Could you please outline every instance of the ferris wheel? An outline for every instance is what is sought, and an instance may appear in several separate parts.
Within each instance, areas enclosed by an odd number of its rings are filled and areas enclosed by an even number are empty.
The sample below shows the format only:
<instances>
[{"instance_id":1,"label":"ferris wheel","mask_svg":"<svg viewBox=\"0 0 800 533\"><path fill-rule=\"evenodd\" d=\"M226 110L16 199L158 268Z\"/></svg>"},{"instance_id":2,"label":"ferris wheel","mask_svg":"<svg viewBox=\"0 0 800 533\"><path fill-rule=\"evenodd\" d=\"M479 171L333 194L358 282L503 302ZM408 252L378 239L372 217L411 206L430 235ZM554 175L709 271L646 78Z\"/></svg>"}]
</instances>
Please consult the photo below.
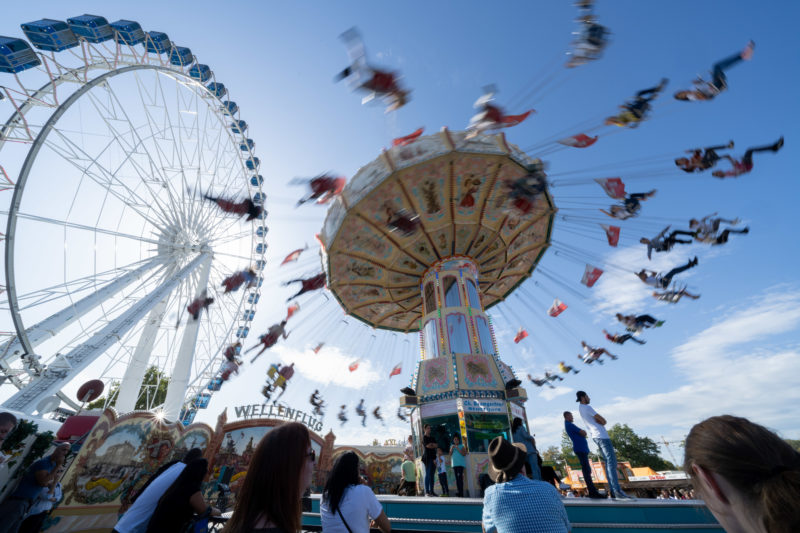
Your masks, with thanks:
<instances>
[{"instance_id":1,"label":"ferris wheel","mask_svg":"<svg viewBox=\"0 0 800 533\"><path fill-rule=\"evenodd\" d=\"M0 303L5 338L0 339L0 375L6 392L12 383L17 389L2 406L31 414L43 400L55 394L75 408L69 393L88 377L118 382L117 409L124 413L138 408L161 409L165 418L190 423L197 409L207 406L225 347L247 336L259 300L266 249L266 209L250 222L225 212L203 195L247 200L263 206L259 162L236 103L226 99L227 90L208 66L198 62L189 48L175 45L164 32L145 32L137 22L122 20L111 23L101 16L85 15L62 21L47 19L20 25L33 48L24 39L0 36L0 112L10 117L0 125L0 212L6 221L4 278ZM244 288L224 295L220 283L232 274L252 267L258 277ZM186 312L187 305L205 292L215 300L196 320ZM155 393L160 383L142 382L146 371L154 366L160 379L170 381L165 398Z\"/></svg>"}]
</instances>

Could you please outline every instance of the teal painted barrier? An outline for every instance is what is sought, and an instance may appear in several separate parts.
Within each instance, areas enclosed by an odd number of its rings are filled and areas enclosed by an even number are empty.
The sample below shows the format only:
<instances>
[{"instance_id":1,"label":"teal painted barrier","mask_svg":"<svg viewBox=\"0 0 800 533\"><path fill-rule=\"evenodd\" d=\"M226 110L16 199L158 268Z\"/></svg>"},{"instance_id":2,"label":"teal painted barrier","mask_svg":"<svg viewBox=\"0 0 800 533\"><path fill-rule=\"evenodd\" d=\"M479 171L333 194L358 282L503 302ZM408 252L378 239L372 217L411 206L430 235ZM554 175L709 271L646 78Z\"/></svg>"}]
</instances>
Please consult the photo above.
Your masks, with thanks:
<instances>
[{"instance_id":1,"label":"teal painted barrier","mask_svg":"<svg viewBox=\"0 0 800 533\"><path fill-rule=\"evenodd\" d=\"M574 533L607 533L611 531L622 531L626 533L665 533L670 532L697 533L720 532L724 531L702 501L640 499L629 501L595 500L579 498L563 499ZM393 532L421 532L428 531L462 533L481 533L482 500L471 498L434 498L379 495L379 499L391 523ZM320 494L311 495L311 511L303 513L303 530L318 531L322 528L319 512Z\"/></svg>"}]
</instances>

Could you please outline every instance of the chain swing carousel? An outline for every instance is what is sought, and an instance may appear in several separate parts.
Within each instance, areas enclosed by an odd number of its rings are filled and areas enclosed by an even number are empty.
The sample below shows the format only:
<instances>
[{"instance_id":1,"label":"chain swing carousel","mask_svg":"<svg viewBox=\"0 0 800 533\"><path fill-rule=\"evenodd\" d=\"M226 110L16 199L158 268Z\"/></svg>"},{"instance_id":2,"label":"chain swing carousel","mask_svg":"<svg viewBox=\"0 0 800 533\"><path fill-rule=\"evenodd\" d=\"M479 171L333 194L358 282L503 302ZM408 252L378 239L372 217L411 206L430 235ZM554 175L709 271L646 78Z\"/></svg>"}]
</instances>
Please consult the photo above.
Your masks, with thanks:
<instances>
[{"instance_id":1,"label":"chain swing carousel","mask_svg":"<svg viewBox=\"0 0 800 533\"><path fill-rule=\"evenodd\" d=\"M467 484L471 494L478 494L478 477L488 469L488 442L500 434L510 438L510 422L517 415L526 420L524 404L528 396L511 370L500 358L486 309L504 300L529 276L548 247L556 208L546 189L528 198L513 195L514 185L541 172L541 163L507 142L503 134L481 135L467 140L466 133L444 130L421 138L409 145L394 147L360 169L330 207L320 237L325 251L323 258L329 288L347 313L376 328L421 333L421 357L409 388L404 388L400 403L410 411L417 452L421 453L421 428L429 423L440 447L448 451L453 435L459 435L470 451ZM382 353L368 355L380 359Z\"/></svg>"}]
</instances>

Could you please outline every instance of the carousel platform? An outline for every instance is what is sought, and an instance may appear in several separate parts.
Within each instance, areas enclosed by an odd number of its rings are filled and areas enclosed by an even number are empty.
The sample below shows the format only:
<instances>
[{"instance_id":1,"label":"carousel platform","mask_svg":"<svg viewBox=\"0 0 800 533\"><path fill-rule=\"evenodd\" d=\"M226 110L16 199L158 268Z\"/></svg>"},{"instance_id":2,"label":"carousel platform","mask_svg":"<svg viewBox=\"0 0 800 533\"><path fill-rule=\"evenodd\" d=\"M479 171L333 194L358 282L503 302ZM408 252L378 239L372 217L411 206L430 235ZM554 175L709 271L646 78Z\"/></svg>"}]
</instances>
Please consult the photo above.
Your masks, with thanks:
<instances>
[{"instance_id":1,"label":"carousel platform","mask_svg":"<svg viewBox=\"0 0 800 533\"><path fill-rule=\"evenodd\" d=\"M611 531L622 531L626 533L695 532L724 531L702 501L692 500L685 501L673 500L638 499L629 501L595 500L579 498L564 499L565 505L574 533L607 533ZM395 532L421 532L425 531L481 533L482 498L447 498L378 496ZM303 512L303 530L321 531L321 521L319 512L320 494L311 495L311 511Z\"/></svg>"}]
</instances>

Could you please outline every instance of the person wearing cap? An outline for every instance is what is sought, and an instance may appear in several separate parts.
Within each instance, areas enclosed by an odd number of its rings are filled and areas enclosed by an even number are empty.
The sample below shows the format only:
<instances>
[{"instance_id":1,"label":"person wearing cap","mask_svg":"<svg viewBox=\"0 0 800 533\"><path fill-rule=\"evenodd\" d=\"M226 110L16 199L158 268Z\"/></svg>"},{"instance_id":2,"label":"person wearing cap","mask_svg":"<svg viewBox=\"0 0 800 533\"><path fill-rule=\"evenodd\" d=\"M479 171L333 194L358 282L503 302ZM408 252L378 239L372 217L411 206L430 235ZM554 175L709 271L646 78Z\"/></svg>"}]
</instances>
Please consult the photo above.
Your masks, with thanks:
<instances>
[{"instance_id":1,"label":"person wearing cap","mask_svg":"<svg viewBox=\"0 0 800 533\"><path fill-rule=\"evenodd\" d=\"M604 498L599 493L593 483L591 467L589 463L589 449L586 437L588 432L581 429L573 423L574 418L571 412L565 411L563 414L565 421L565 430L572 442L573 446L573 453L576 455L580 462L585 483L590 498Z\"/></svg>"},{"instance_id":2,"label":"person wearing cap","mask_svg":"<svg viewBox=\"0 0 800 533\"><path fill-rule=\"evenodd\" d=\"M488 476L496 483L486 489L483 503L482 528L485 533L567 533L571 531L571 526L564 506L557 490L551 485L542 481L528 479L525 475L526 449L523 443L511 443L500 435L492 440L488 448L489 458Z\"/></svg>"},{"instance_id":3,"label":"person wearing cap","mask_svg":"<svg viewBox=\"0 0 800 533\"><path fill-rule=\"evenodd\" d=\"M69 443L58 443L51 454L35 462L29 467L16 489L0 506L0 533L16 533L34 503L38 498L42 488L51 486L59 475L59 468L64 464L65 458L70 448Z\"/></svg>"},{"instance_id":4,"label":"person wearing cap","mask_svg":"<svg viewBox=\"0 0 800 533\"><path fill-rule=\"evenodd\" d=\"M576 394L576 401L580 403L579 410L582 419L589 429L593 439L599 449L600 454L604 461L607 480L612 498L621 499L633 499L623 492L619 484L617 469L617 460L614 448L609 436L605 428L606 420L593 409L590 405L590 399L588 395L585 391L578 391Z\"/></svg>"}]
</instances>

